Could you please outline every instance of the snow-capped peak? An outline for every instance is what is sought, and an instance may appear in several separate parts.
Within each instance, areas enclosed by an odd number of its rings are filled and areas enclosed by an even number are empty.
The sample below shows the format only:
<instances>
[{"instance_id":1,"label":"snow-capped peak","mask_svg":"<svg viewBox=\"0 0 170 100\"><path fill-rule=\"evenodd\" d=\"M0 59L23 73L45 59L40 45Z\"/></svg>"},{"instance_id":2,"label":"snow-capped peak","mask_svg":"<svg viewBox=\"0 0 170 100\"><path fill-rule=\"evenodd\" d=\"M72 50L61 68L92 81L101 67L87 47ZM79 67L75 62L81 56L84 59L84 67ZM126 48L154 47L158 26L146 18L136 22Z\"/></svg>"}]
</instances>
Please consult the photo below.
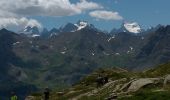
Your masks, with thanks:
<instances>
[{"instance_id":1,"label":"snow-capped peak","mask_svg":"<svg viewBox=\"0 0 170 100\"><path fill-rule=\"evenodd\" d=\"M25 32L30 32L33 27L29 26L25 26L24 30L22 31Z\"/></svg>"},{"instance_id":2,"label":"snow-capped peak","mask_svg":"<svg viewBox=\"0 0 170 100\"><path fill-rule=\"evenodd\" d=\"M76 24L73 25L77 26L77 31L82 29L88 26L88 22L84 21L80 21Z\"/></svg>"},{"instance_id":3,"label":"snow-capped peak","mask_svg":"<svg viewBox=\"0 0 170 100\"><path fill-rule=\"evenodd\" d=\"M40 33L38 27L34 26L25 26L25 28L19 32L22 33L28 36L29 37L36 37L40 36Z\"/></svg>"},{"instance_id":4,"label":"snow-capped peak","mask_svg":"<svg viewBox=\"0 0 170 100\"><path fill-rule=\"evenodd\" d=\"M30 33L39 34L39 30L38 27L34 26L27 26L23 29L24 30L20 32Z\"/></svg>"},{"instance_id":5,"label":"snow-capped peak","mask_svg":"<svg viewBox=\"0 0 170 100\"><path fill-rule=\"evenodd\" d=\"M129 32L134 33L136 34L141 32L141 28L139 24L136 22L125 22L123 25L125 29Z\"/></svg>"},{"instance_id":6,"label":"snow-capped peak","mask_svg":"<svg viewBox=\"0 0 170 100\"><path fill-rule=\"evenodd\" d=\"M59 30L61 31L59 32L74 32L79 31L85 28L90 29L97 30L97 28L93 27L95 26L91 24L86 21L79 20L77 23L73 24L72 23L68 23L62 27L61 26Z\"/></svg>"}]
</instances>

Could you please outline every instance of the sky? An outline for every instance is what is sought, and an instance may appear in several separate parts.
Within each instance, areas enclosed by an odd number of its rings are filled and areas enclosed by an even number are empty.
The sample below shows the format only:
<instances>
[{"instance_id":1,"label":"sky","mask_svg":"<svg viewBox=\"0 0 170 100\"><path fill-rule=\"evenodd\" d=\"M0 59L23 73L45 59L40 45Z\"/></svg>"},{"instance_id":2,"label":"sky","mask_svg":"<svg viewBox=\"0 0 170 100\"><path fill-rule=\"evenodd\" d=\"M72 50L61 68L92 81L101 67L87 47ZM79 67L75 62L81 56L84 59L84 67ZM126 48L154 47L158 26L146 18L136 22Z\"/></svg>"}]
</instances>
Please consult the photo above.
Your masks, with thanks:
<instances>
[{"instance_id":1,"label":"sky","mask_svg":"<svg viewBox=\"0 0 170 100\"><path fill-rule=\"evenodd\" d=\"M0 28L8 28L14 30L19 30L25 27L26 26L36 26L40 28L41 29L45 27L45 28L50 29L54 27L57 28L64 26L67 22L75 23L79 20L82 20L87 21L102 30L110 31L114 28L119 28L124 21L131 22L136 22L140 24L142 28L147 28L151 26L155 26L159 24L165 25L170 24L170 8L169 3L170 5L170 0L14 0L0 0Z\"/></svg>"}]
</instances>

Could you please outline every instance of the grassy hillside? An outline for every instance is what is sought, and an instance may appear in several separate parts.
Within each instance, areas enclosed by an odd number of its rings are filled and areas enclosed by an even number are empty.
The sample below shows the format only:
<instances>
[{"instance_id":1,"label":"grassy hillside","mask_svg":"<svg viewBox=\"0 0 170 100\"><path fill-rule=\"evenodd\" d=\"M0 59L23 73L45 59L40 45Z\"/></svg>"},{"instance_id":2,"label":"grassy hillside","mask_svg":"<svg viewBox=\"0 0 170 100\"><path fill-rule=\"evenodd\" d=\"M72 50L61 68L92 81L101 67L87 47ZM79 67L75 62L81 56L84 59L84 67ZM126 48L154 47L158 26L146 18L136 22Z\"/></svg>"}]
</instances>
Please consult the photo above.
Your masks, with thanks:
<instances>
[{"instance_id":1,"label":"grassy hillside","mask_svg":"<svg viewBox=\"0 0 170 100\"><path fill-rule=\"evenodd\" d=\"M170 74L170 63L165 63L167 64L162 64L152 69L145 72L144 74L147 76L153 77L164 76L168 74Z\"/></svg>"},{"instance_id":2,"label":"grassy hillside","mask_svg":"<svg viewBox=\"0 0 170 100\"><path fill-rule=\"evenodd\" d=\"M163 87L163 80L164 76L170 74L170 63L166 63L168 64L164 64L160 65L154 69L149 70L144 72L138 73L129 72L123 69L118 68L106 69L100 69L85 77L79 82L72 86L71 88L60 91L54 90L51 95L51 99L54 100L67 100L71 99L80 100L105 100L103 99L110 100L105 98L111 97L112 94L115 94L119 97L116 99L121 100L169 100L170 96L170 87L169 83L166 87ZM155 78L160 80L152 84L148 84L144 86L143 86L136 91L132 92L128 92L128 86L128 84L126 88L123 88L126 84L132 81L132 83L130 85L132 85L134 81L142 79L155 79ZM96 80L99 75L103 76L107 76L109 78L109 82L102 86L97 88L97 85ZM34 100L40 100L38 99L42 98L42 93L39 93L35 94L32 95L36 97L36 99Z\"/></svg>"}]
</instances>

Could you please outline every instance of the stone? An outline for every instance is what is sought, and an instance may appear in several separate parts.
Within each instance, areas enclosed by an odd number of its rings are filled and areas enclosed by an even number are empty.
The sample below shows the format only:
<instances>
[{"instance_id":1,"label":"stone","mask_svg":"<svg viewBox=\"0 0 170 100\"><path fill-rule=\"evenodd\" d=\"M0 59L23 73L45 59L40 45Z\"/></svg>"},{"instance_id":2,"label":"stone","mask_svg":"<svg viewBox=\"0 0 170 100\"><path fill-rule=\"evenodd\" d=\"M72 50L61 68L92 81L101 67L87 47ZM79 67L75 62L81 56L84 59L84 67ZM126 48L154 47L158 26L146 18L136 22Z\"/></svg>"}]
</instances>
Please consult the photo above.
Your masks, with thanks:
<instances>
[{"instance_id":1,"label":"stone","mask_svg":"<svg viewBox=\"0 0 170 100\"><path fill-rule=\"evenodd\" d=\"M170 75L166 75L164 80L164 84L162 85L166 86L169 82L170 84Z\"/></svg>"},{"instance_id":2,"label":"stone","mask_svg":"<svg viewBox=\"0 0 170 100\"><path fill-rule=\"evenodd\" d=\"M132 82L128 89L128 92L136 92L137 91L144 86L151 84L155 84L161 79L159 78L142 78L137 80Z\"/></svg>"}]
</instances>

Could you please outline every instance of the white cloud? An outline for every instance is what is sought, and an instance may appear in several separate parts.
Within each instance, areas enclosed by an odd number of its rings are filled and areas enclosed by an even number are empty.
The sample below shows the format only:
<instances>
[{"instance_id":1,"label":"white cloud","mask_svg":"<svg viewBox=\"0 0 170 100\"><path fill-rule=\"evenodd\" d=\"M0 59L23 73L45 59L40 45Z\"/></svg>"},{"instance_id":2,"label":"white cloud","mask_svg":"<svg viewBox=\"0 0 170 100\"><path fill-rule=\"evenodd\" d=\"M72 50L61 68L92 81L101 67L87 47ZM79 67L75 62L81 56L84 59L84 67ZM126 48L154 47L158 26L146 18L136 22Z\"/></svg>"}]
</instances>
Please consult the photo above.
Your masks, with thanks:
<instances>
[{"instance_id":1,"label":"white cloud","mask_svg":"<svg viewBox=\"0 0 170 100\"><path fill-rule=\"evenodd\" d=\"M86 10L97 9L102 8L102 6L96 3L91 1L81 0L81 1L76 3L72 3L68 0L15 0L15 3L14 0L1 0L0 3L0 9L6 11L10 13L13 13L17 15L25 15L30 16L30 15L47 16L68 16L76 14L78 14L82 13L82 11Z\"/></svg>"},{"instance_id":2,"label":"white cloud","mask_svg":"<svg viewBox=\"0 0 170 100\"><path fill-rule=\"evenodd\" d=\"M122 20L123 18L124 17L120 16L118 12L109 11L101 10L95 10L97 11L93 11L88 14L92 17L98 18L96 19L110 20Z\"/></svg>"},{"instance_id":3,"label":"white cloud","mask_svg":"<svg viewBox=\"0 0 170 100\"><path fill-rule=\"evenodd\" d=\"M39 27L42 25L39 22L34 19L28 19L25 17L38 16L69 16L77 14L81 14L83 12L87 10L98 9L102 8L102 6L94 2L85 0L81 0L76 3L71 3L70 0L0 0L0 27L9 27L13 26L14 27L18 27L26 25L35 25Z\"/></svg>"},{"instance_id":4,"label":"white cloud","mask_svg":"<svg viewBox=\"0 0 170 100\"><path fill-rule=\"evenodd\" d=\"M42 25L37 21L33 19L28 19L24 17L20 18L8 17L10 18L0 17L0 28L17 28L15 29L20 28L24 28L26 26L37 26L38 28L42 28Z\"/></svg>"},{"instance_id":5,"label":"white cloud","mask_svg":"<svg viewBox=\"0 0 170 100\"><path fill-rule=\"evenodd\" d=\"M87 1L88 0L82 0L76 4L76 7L82 10L88 10L95 9L99 9L104 8L102 6L96 3Z\"/></svg>"}]
</instances>

